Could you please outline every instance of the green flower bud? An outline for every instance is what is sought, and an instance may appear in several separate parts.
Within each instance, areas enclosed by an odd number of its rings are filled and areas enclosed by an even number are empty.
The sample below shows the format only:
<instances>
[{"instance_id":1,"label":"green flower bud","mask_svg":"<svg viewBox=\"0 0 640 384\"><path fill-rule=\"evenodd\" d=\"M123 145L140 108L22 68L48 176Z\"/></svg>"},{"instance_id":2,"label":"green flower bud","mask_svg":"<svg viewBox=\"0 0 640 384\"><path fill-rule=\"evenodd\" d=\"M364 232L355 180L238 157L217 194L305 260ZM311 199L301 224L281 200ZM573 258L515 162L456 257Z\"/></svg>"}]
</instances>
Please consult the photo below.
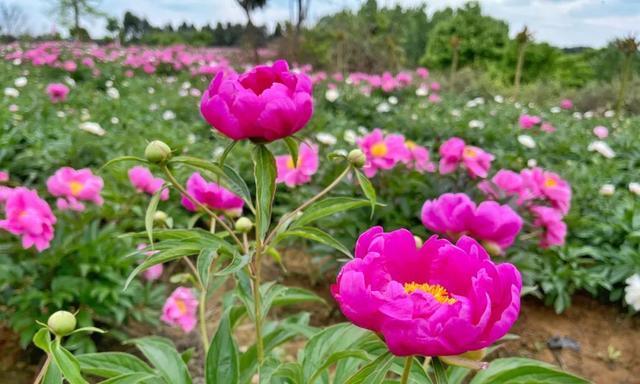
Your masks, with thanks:
<instances>
[{"instance_id":1,"label":"green flower bud","mask_svg":"<svg viewBox=\"0 0 640 384\"><path fill-rule=\"evenodd\" d=\"M354 167L359 168L363 167L366 161L366 157L364 153L359 149L355 149L351 151L350 151L347 157L348 160Z\"/></svg>"},{"instance_id":2,"label":"green flower bud","mask_svg":"<svg viewBox=\"0 0 640 384\"><path fill-rule=\"evenodd\" d=\"M153 163L163 163L171 158L171 148L167 144L163 142L158 140L154 140L148 144L145 150L145 156L147 160Z\"/></svg>"},{"instance_id":3,"label":"green flower bud","mask_svg":"<svg viewBox=\"0 0 640 384\"><path fill-rule=\"evenodd\" d=\"M495 257L498 256L502 256L503 252L499 245L494 242L490 241L482 241L482 244L485 249L489 254L490 255Z\"/></svg>"},{"instance_id":4,"label":"green flower bud","mask_svg":"<svg viewBox=\"0 0 640 384\"><path fill-rule=\"evenodd\" d=\"M75 316L70 312L61 310L54 313L48 318L47 324L50 329L55 335L60 336L65 336L69 334L75 330L77 323Z\"/></svg>"},{"instance_id":5,"label":"green flower bud","mask_svg":"<svg viewBox=\"0 0 640 384\"><path fill-rule=\"evenodd\" d=\"M164 223L168 219L168 215L164 212L159 210L155 212L153 218L154 222L160 223Z\"/></svg>"},{"instance_id":6,"label":"green flower bud","mask_svg":"<svg viewBox=\"0 0 640 384\"><path fill-rule=\"evenodd\" d=\"M250 231L252 229L253 225L253 224L250 219L249 219L245 217L240 217L235 223L235 230L242 233L246 233Z\"/></svg>"}]
</instances>

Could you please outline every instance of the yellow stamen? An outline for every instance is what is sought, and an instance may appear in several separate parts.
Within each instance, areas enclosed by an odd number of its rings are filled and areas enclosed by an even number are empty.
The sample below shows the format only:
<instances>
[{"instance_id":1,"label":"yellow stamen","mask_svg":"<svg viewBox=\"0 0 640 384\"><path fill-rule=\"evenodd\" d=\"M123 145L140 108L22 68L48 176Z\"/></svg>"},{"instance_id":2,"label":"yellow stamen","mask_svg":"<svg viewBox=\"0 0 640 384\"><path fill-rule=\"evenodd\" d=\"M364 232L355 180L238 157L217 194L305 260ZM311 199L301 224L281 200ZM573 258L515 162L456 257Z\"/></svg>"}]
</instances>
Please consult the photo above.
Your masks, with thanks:
<instances>
[{"instance_id":1,"label":"yellow stamen","mask_svg":"<svg viewBox=\"0 0 640 384\"><path fill-rule=\"evenodd\" d=\"M289 157L286 164L287 168L291 170L296 168L296 167L293 161L292 157ZM298 162L299 164L299 159Z\"/></svg>"},{"instance_id":2,"label":"yellow stamen","mask_svg":"<svg viewBox=\"0 0 640 384\"><path fill-rule=\"evenodd\" d=\"M73 181L69 182L69 187L73 196L75 196L77 195L83 190L84 186L83 184L77 181Z\"/></svg>"},{"instance_id":3,"label":"yellow stamen","mask_svg":"<svg viewBox=\"0 0 640 384\"><path fill-rule=\"evenodd\" d=\"M406 147L410 150L412 150L418 145L415 142L408 140L405 143Z\"/></svg>"},{"instance_id":4,"label":"yellow stamen","mask_svg":"<svg viewBox=\"0 0 640 384\"><path fill-rule=\"evenodd\" d=\"M432 295L435 300L441 303L446 304L454 304L457 300L454 298L450 297L448 291L442 286L438 284L433 285L426 283L419 284L419 283L412 282L404 284L404 289L407 294L410 294L418 290Z\"/></svg>"},{"instance_id":5,"label":"yellow stamen","mask_svg":"<svg viewBox=\"0 0 640 384\"><path fill-rule=\"evenodd\" d=\"M477 153L475 149L469 147L465 147L463 152L463 156L466 157L471 158L475 158L477 155Z\"/></svg>"},{"instance_id":6,"label":"yellow stamen","mask_svg":"<svg viewBox=\"0 0 640 384\"><path fill-rule=\"evenodd\" d=\"M187 311L187 307L184 301L179 299L178 298L175 302L175 304L178 309L180 313L180 314L184 315Z\"/></svg>"},{"instance_id":7,"label":"yellow stamen","mask_svg":"<svg viewBox=\"0 0 640 384\"><path fill-rule=\"evenodd\" d=\"M548 188L557 186L558 184L558 182L554 179L550 177L546 177L544 181L544 186Z\"/></svg>"},{"instance_id":8,"label":"yellow stamen","mask_svg":"<svg viewBox=\"0 0 640 384\"><path fill-rule=\"evenodd\" d=\"M388 148L385 142L379 142L374 144L371 148L371 154L376 157L381 157L385 156L388 152Z\"/></svg>"}]
</instances>

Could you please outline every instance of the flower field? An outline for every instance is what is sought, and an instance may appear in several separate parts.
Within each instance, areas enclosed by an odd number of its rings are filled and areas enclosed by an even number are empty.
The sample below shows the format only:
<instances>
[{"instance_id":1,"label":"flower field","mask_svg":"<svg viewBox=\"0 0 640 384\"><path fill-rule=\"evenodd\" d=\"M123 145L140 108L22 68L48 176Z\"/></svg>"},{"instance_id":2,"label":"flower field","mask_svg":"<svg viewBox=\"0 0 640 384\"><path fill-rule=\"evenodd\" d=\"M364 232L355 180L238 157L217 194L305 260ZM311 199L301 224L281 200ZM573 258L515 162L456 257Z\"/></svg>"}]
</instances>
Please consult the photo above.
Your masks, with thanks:
<instances>
[{"instance_id":1,"label":"flower field","mask_svg":"<svg viewBox=\"0 0 640 384\"><path fill-rule=\"evenodd\" d=\"M630 318L640 309L640 155L638 144L640 117L615 113L612 109L584 110L564 95L534 103L482 90L457 92L447 77L424 68L378 74L325 72L275 59L260 67L242 64L233 49L119 47L79 43L48 42L0 46L0 252L0 321L41 370L37 381L83 383L98 377L106 382L189 383L205 377L207 383L424 383L501 383L510 375L518 382L589 382L549 364L518 357L492 358L496 344L508 343L521 310L521 296L538 299L560 316L572 307L572 298L590 296ZM284 286L295 254L304 255L307 284ZM170 340L156 336L169 326L189 335L191 351L176 351ZM336 314L337 324L321 324L304 309L311 305ZM251 328L249 346L238 348L237 335L241 328ZM293 341L300 351L282 360L282 349Z\"/></svg>"}]
</instances>

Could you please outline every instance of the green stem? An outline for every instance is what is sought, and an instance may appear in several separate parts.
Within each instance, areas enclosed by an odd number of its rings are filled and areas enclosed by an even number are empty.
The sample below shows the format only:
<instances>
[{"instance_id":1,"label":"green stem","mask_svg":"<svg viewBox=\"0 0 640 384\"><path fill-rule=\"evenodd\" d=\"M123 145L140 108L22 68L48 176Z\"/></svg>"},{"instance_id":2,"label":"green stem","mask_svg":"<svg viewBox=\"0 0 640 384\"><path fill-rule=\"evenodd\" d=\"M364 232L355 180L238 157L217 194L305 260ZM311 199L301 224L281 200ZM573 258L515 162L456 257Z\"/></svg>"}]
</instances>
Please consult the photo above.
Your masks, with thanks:
<instances>
[{"instance_id":1,"label":"green stem","mask_svg":"<svg viewBox=\"0 0 640 384\"><path fill-rule=\"evenodd\" d=\"M260 285L261 285L261 249L256 249L256 255L254 267L253 285L254 307L256 342L256 347L258 363L258 373L260 372L260 368L264 360L264 348L262 336L262 317Z\"/></svg>"},{"instance_id":2,"label":"green stem","mask_svg":"<svg viewBox=\"0 0 640 384\"><path fill-rule=\"evenodd\" d=\"M432 367L434 371L434 384L448 384L448 381L445 369L445 367L441 360L437 357L433 357L432 362L431 360Z\"/></svg>"},{"instance_id":3,"label":"green stem","mask_svg":"<svg viewBox=\"0 0 640 384\"><path fill-rule=\"evenodd\" d=\"M51 358L51 354L47 354L47 357L43 366L34 381L34 384L38 384L43 381L45 376L47 372L52 359Z\"/></svg>"},{"instance_id":4,"label":"green stem","mask_svg":"<svg viewBox=\"0 0 640 384\"><path fill-rule=\"evenodd\" d=\"M224 228L239 246L239 247L245 251L242 243L235 234L232 229L213 212L207 207L201 203L189 194L184 187L180 184L166 165L162 165L162 169L170 181L174 186L180 192L192 202L208 214Z\"/></svg>"},{"instance_id":5,"label":"green stem","mask_svg":"<svg viewBox=\"0 0 640 384\"><path fill-rule=\"evenodd\" d=\"M408 356L405 360L403 372L401 378L400 384L407 384L410 376L411 368L413 363L414 357L412 356Z\"/></svg>"},{"instance_id":6,"label":"green stem","mask_svg":"<svg viewBox=\"0 0 640 384\"><path fill-rule=\"evenodd\" d=\"M200 334L204 353L206 357L209 347L209 341L208 334L206 326L206 300L207 296L206 294L206 290L203 286L200 292L199 305L199 318Z\"/></svg>"}]
</instances>

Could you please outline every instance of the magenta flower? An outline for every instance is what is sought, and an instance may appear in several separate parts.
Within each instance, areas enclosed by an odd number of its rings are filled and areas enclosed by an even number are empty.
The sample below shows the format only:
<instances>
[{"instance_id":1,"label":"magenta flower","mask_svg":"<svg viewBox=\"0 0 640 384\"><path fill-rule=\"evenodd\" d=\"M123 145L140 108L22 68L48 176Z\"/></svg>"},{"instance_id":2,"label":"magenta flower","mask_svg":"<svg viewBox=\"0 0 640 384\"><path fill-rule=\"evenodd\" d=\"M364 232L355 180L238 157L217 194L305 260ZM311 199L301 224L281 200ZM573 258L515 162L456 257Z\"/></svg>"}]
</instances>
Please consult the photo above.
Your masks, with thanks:
<instances>
[{"instance_id":1,"label":"magenta flower","mask_svg":"<svg viewBox=\"0 0 640 384\"><path fill-rule=\"evenodd\" d=\"M543 122L540 127L540 130L544 132L551 133L556 131L556 129L552 124L547 122Z\"/></svg>"},{"instance_id":2,"label":"magenta flower","mask_svg":"<svg viewBox=\"0 0 640 384\"><path fill-rule=\"evenodd\" d=\"M128 170L128 176L131 183L138 192L145 193L152 195L156 193L164 184L164 179L160 178L155 178L148 168L141 166L135 166ZM161 200L167 200L169 197L169 189L165 187L160 196Z\"/></svg>"},{"instance_id":3,"label":"magenta flower","mask_svg":"<svg viewBox=\"0 0 640 384\"><path fill-rule=\"evenodd\" d=\"M5 171L0 171L0 183L4 183L9 181L9 173Z\"/></svg>"},{"instance_id":4,"label":"magenta flower","mask_svg":"<svg viewBox=\"0 0 640 384\"><path fill-rule=\"evenodd\" d=\"M530 129L539 124L543 121L542 120L539 116L524 114L519 117L519 124L522 129Z\"/></svg>"},{"instance_id":5,"label":"magenta flower","mask_svg":"<svg viewBox=\"0 0 640 384\"><path fill-rule=\"evenodd\" d=\"M428 69L423 67L420 67L416 69L416 73L421 79L425 79L429 77L429 73Z\"/></svg>"},{"instance_id":6,"label":"magenta flower","mask_svg":"<svg viewBox=\"0 0 640 384\"><path fill-rule=\"evenodd\" d=\"M272 141L293 135L304 127L311 117L313 110L312 87L310 79L306 75L290 72L286 61L278 60L271 66L258 66L241 76L232 75L225 78L224 72L219 72L202 96L200 107L202 115L209 124L226 136L234 140L249 139L259 141Z\"/></svg>"},{"instance_id":7,"label":"magenta flower","mask_svg":"<svg viewBox=\"0 0 640 384\"><path fill-rule=\"evenodd\" d=\"M428 149L424 147L418 145L414 142L408 140L404 143L408 151L407 156L403 161L409 169L414 169L420 173L429 172L434 172L436 168L433 162L430 161L430 155Z\"/></svg>"},{"instance_id":8,"label":"magenta flower","mask_svg":"<svg viewBox=\"0 0 640 384\"><path fill-rule=\"evenodd\" d=\"M494 158L491 154L477 147L466 145L464 141L457 137L452 137L441 145L439 150L441 157L439 168L440 173L444 175L455 171L461 163L472 178L478 177L485 178Z\"/></svg>"},{"instance_id":9,"label":"magenta flower","mask_svg":"<svg viewBox=\"0 0 640 384\"><path fill-rule=\"evenodd\" d=\"M381 130L377 128L370 133L357 140L357 144L364 153L366 157L366 162L363 168L365 175L370 178L374 176L379 169L387 170L393 168L398 162L402 161L410 156L409 150L406 148L404 137L398 134L390 134L385 136Z\"/></svg>"},{"instance_id":10,"label":"magenta flower","mask_svg":"<svg viewBox=\"0 0 640 384\"><path fill-rule=\"evenodd\" d=\"M196 313L198 305L198 301L190 289L185 287L177 287L166 301L163 307L162 312L161 320L167 324L173 326L177 326L187 333L191 332L197 324Z\"/></svg>"},{"instance_id":11,"label":"magenta flower","mask_svg":"<svg viewBox=\"0 0 640 384\"><path fill-rule=\"evenodd\" d=\"M431 93L428 97L428 101L435 104L440 103L442 99L441 98L439 94L435 93Z\"/></svg>"},{"instance_id":12,"label":"magenta flower","mask_svg":"<svg viewBox=\"0 0 640 384\"><path fill-rule=\"evenodd\" d=\"M521 276L517 269L511 264L494 264L484 249L471 238L462 237L455 245L436 236L431 237L421 248L417 248L412 234L405 229L384 233L382 227L374 227L361 235L356 245L355 258L343 267L331 291L345 316L356 325L381 334L392 353L398 356L420 355L425 356L441 356L454 355L487 347L506 334L518 317L520 306Z\"/></svg>"},{"instance_id":13,"label":"magenta flower","mask_svg":"<svg viewBox=\"0 0 640 384\"><path fill-rule=\"evenodd\" d=\"M68 72L75 72L77 69L77 65L74 61L70 60L66 61L62 64L63 69Z\"/></svg>"},{"instance_id":14,"label":"magenta flower","mask_svg":"<svg viewBox=\"0 0 640 384\"><path fill-rule=\"evenodd\" d=\"M100 194L103 187L103 181L101 177L93 175L92 171L88 168L77 170L70 167L62 167L55 172L47 181L47 189L53 196L58 197L57 202L57 207L61 210L67 210L82 211L86 208L81 201L90 201L98 205L103 205L103 200Z\"/></svg>"},{"instance_id":15,"label":"magenta flower","mask_svg":"<svg viewBox=\"0 0 640 384\"><path fill-rule=\"evenodd\" d=\"M64 102L66 99L70 91L66 85L59 83L51 83L46 87L46 91L52 103Z\"/></svg>"},{"instance_id":16,"label":"magenta flower","mask_svg":"<svg viewBox=\"0 0 640 384\"><path fill-rule=\"evenodd\" d=\"M606 127L602 126L596 126L593 130L594 135L598 137L600 139L604 139L608 137L609 133L608 129Z\"/></svg>"},{"instance_id":17,"label":"magenta flower","mask_svg":"<svg viewBox=\"0 0 640 384\"><path fill-rule=\"evenodd\" d=\"M21 187L17 187L9 192L4 205L5 218L0 221L0 228L5 230L11 233L22 237L22 244L23 248L27 249L33 246L40 252L49 247L50 243L54 236L54 230L53 226L56 222L56 218L53 214L47 202L40 198L36 191Z\"/></svg>"},{"instance_id":18,"label":"magenta flower","mask_svg":"<svg viewBox=\"0 0 640 384\"><path fill-rule=\"evenodd\" d=\"M540 246L545 248L556 245L564 245L567 229L566 225L562 219L563 217L561 213L552 208L543 206L534 206L530 208L534 216L534 220L533 224L543 230L540 241Z\"/></svg>"},{"instance_id":19,"label":"magenta flower","mask_svg":"<svg viewBox=\"0 0 640 384\"><path fill-rule=\"evenodd\" d=\"M477 206L465 193L446 193L434 200L429 200L424 203L421 214L422 222L425 227L431 231L443 234L452 239L457 239L463 235L468 235L483 243L492 252L500 253L512 245L520 231L523 223L519 215L507 205L502 205L493 201L484 201Z\"/></svg>"},{"instance_id":20,"label":"magenta flower","mask_svg":"<svg viewBox=\"0 0 640 384\"><path fill-rule=\"evenodd\" d=\"M496 199L517 195L519 196L523 194L523 180L521 174L511 171L512 170L501 169L492 177L490 181L483 181L478 184L478 188L482 191L489 197Z\"/></svg>"},{"instance_id":21,"label":"magenta flower","mask_svg":"<svg viewBox=\"0 0 640 384\"><path fill-rule=\"evenodd\" d=\"M1 186L0 184L0 207L4 204L5 204L10 195L13 191L13 188L12 188L5 186Z\"/></svg>"},{"instance_id":22,"label":"magenta flower","mask_svg":"<svg viewBox=\"0 0 640 384\"><path fill-rule=\"evenodd\" d=\"M536 166L535 168L522 170L521 175L523 179L523 184L529 195L525 198L544 198L548 199L553 207L557 209L563 214L569 213L571 199L571 189L570 184L554 172L546 171Z\"/></svg>"},{"instance_id":23,"label":"magenta flower","mask_svg":"<svg viewBox=\"0 0 640 384\"><path fill-rule=\"evenodd\" d=\"M299 152L297 164L294 164L292 157L289 155L276 156L277 176L276 183L284 183L289 187L296 187L294 186L307 183L311 180L311 176L317 172L319 163L318 156L318 149L316 145L309 145L304 143L299 146Z\"/></svg>"},{"instance_id":24,"label":"magenta flower","mask_svg":"<svg viewBox=\"0 0 640 384\"><path fill-rule=\"evenodd\" d=\"M560 107L565 110L572 109L574 105L571 99L563 99L560 103Z\"/></svg>"},{"instance_id":25,"label":"magenta flower","mask_svg":"<svg viewBox=\"0 0 640 384\"><path fill-rule=\"evenodd\" d=\"M188 180L186 186L187 191L195 200L213 210L220 211L232 216L238 216L241 214L244 202L241 198L223 187L213 182L207 182L198 172L194 172ZM181 202L183 206L190 211L197 211L197 206L189 199L184 195Z\"/></svg>"}]
</instances>

